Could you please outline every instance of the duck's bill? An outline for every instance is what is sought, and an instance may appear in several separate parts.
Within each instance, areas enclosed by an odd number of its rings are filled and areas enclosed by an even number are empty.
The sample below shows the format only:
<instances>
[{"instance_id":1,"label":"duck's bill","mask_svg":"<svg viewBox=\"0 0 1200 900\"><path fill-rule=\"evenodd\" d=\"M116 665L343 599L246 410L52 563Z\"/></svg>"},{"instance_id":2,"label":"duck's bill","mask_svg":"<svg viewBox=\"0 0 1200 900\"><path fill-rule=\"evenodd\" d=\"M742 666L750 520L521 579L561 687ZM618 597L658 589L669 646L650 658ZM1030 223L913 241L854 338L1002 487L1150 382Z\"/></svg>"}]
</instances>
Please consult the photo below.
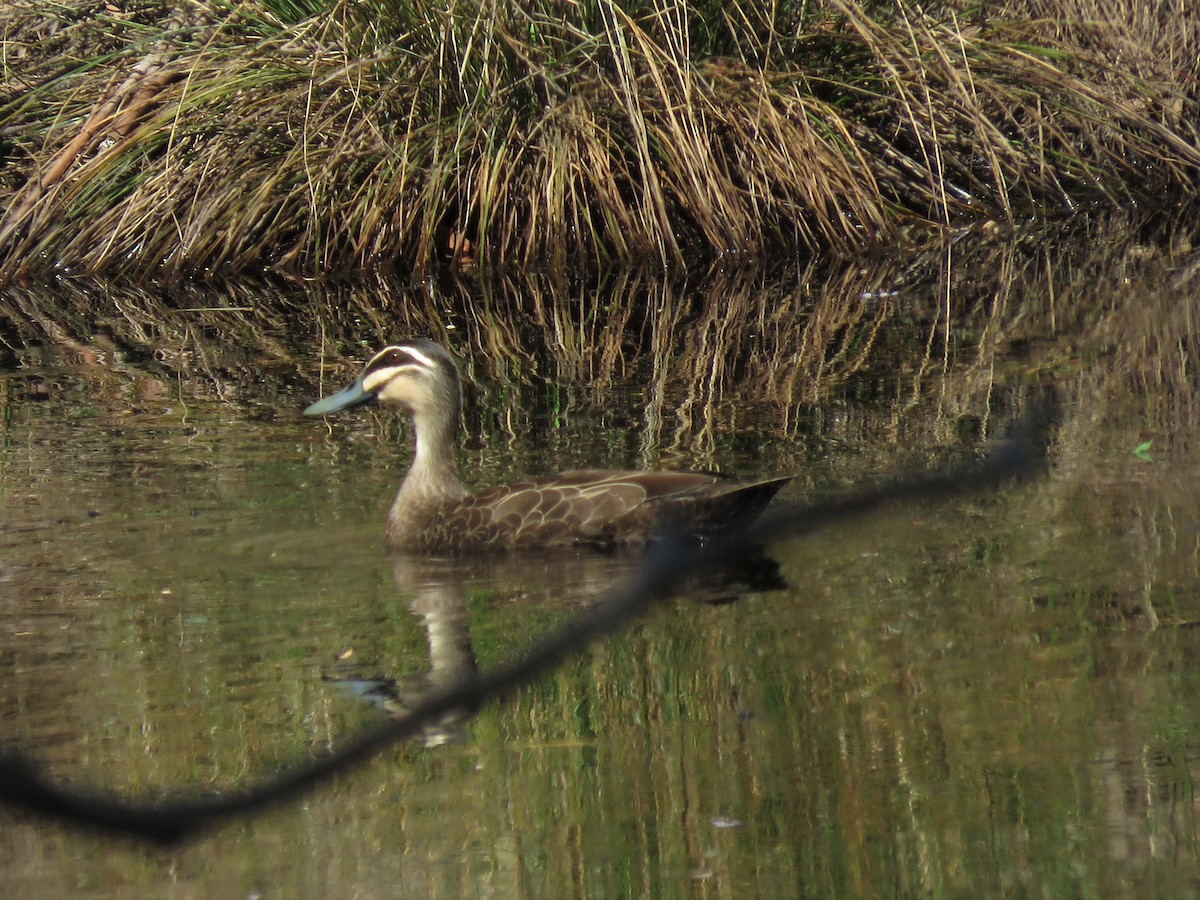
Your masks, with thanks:
<instances>
[{"instance_id":1,"label":"duck's bill","mask_svg":"<svg viewBox=\"0 0 1200 900\"><path fill-rule=\"evenodd\" d=\"M317 416L326 415L369 402L375 399L374 393L364 390L360 378L341 391L319 400L305 409L304 414L308 416Z\"/></svg>"}]
</instances>

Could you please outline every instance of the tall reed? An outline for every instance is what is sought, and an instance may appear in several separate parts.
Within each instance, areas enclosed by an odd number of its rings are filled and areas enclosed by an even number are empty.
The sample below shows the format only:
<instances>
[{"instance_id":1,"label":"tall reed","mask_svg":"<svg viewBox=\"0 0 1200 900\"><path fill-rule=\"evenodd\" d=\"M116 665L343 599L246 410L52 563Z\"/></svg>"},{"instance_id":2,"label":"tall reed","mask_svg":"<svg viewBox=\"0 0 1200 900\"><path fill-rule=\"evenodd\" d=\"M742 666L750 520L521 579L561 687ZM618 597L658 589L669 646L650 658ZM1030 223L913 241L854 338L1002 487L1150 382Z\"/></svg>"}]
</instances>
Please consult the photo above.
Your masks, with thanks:
<instances>
[{"instance_id":1,"label":"tall reed","mask_svg":"<svg viewBox=\"0 0 1200 900\"><path fill-rule=\"evenodd\" d=\"M971 220L1010 220L1093 203L1157 199L1194 186L1200 160L1196 88L1200 65L1200 25L1179 0L1150 12L1132 0L1011 0L989 5L851 2L847 0L795 3L568 0L290 0L212 3L161 18L160 4L131 2L97 17L94 4L23 0L0 9L0 32L6 48L0 127L6 169L0 191L0 278L53 269L177 276L276 271L313 277L372 269L418 271L445 264L562 268L634 261L667 265L727 255L755 260L820 251L855 252Z\"/></svg>"}]
</instances>

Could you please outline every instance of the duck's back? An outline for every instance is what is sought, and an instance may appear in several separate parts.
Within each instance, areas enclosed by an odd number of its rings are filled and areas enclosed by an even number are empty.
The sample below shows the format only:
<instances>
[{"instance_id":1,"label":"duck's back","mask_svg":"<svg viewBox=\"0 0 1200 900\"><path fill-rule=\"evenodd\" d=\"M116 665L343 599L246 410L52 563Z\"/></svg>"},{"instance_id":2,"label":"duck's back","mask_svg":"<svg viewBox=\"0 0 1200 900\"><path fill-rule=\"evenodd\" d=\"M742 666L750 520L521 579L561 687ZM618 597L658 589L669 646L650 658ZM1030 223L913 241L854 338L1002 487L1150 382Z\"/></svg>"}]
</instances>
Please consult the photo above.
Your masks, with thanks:
<instances>
[{"instance_id":1,"label":"duck's back","mask_svg":"<svg viewBox=\"0 0 1200 900\"><path fill-rule=\"evenodd\" d=\"M578 546L608 548L641 544L652 539L665 522L685 532L702 536L755 519L789 478L746 484L707 473L681 472L638 472L582 470L485 489L479 493L422 508L393 510L388 529L388 543L394 550L420 552L474 552Z\"/></svg>"}]
</instances>

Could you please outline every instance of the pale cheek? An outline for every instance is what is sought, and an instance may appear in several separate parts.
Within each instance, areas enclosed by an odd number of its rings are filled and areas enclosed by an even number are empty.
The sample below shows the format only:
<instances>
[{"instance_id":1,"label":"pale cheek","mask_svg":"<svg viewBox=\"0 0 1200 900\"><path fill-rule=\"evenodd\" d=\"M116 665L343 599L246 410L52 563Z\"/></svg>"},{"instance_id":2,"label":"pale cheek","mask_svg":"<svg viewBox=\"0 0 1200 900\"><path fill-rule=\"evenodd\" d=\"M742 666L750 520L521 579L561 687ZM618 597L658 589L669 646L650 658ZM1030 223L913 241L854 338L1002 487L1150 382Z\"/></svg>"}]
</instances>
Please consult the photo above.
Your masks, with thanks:
<instances>
[{"instance_id":1,"label":"pale cheek","mask_svg":"<svg viewBox=\"0 0 1200 900\"><path fill-rule=\"evenodd\" d=\"M410 385L398 385L394 383L385 387L378 395L379 400L386 404L405 407L410 407L419 400L419 392Z\"/></svg>"}]
</instances>

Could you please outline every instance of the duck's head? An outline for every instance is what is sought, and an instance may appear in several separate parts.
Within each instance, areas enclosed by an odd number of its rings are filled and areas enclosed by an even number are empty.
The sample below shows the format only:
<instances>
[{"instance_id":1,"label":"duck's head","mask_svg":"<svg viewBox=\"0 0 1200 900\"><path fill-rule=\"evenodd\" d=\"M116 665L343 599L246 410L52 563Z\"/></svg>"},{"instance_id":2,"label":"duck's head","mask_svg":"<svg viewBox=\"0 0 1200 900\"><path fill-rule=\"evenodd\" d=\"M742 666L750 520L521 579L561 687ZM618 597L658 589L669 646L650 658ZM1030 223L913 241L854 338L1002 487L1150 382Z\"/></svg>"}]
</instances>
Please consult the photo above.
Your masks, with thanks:
<instances>
[{"instance_id":1,"label":"duck's head","mask_svg":"<svg viewBox=\"0 0 1200 900\"><path fill-rule=\"evenodd\" d=\"M448 352L439 345L427 340L408 340L389 346L378 352L366 365L357 379L343 390L319 400L304 410L304 414L310 416L325 415L373 401L405 411L414 416L422 416L429 413L451 423L456 423L461 399L461 384L456 364Z\"/></svg>"}]
</instances>

